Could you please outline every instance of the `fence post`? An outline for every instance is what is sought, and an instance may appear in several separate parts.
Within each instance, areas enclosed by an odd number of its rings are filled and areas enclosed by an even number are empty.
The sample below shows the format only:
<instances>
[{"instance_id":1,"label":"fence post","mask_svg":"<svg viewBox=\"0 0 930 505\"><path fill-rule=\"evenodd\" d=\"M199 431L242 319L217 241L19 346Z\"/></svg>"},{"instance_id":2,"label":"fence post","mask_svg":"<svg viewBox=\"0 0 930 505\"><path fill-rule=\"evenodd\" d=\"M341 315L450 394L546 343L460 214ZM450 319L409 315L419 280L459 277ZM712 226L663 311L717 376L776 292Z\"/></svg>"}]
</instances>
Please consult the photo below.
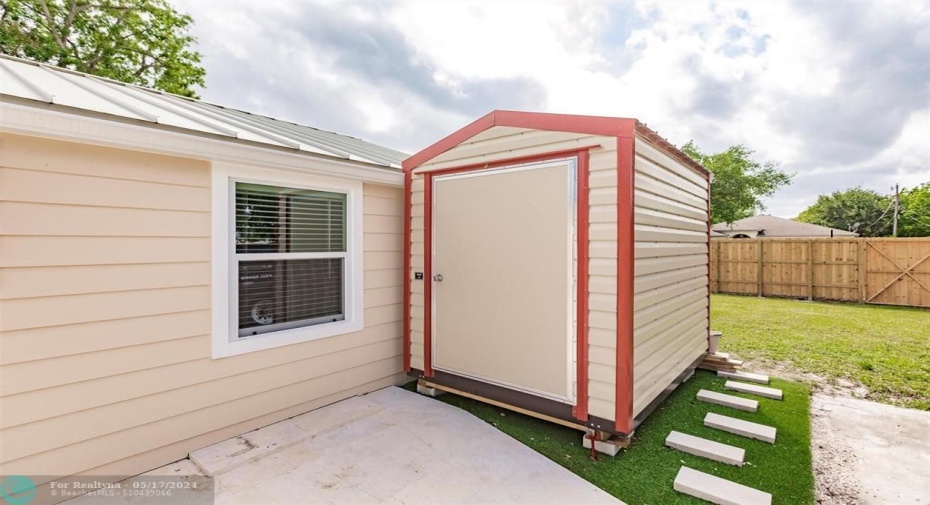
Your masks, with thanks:
<instances>
[{"instance_id":1,"label":"fence post","mask_svg":"<svg viewBox=\"0 0 930 505\"><path fill-rule=\"evenodd\" d=\"M721 275L720 270L720 266L721 244L719 240L716 241L716 248L714 261L715 279L715 288L714 292L719 293L721 289L720 282Z\"/></svg>"},{"instance_id":2,"label":"fence post","mask_svg":"<svg viewBox=\"0 0 930 505\"><path fill-rule=\"evenodd\" d=\"M758 297L763 297L763 278L764 274L763 265L763 243L762 239L757 238L758 250Z\"/></svg>"},{"instance_id":3,"label":"fence post","mask_svg":"<svg viewBox=\"0 0 930 505\"><path fill-rule=\"evenodd\" d=\"M813 251L813 240L808 240L808 300L813 301L814 280Z\"/></svg>"},{"instance_id":4,"label":"fence post","mask_svg":"<svg viewBox=\"0 0 930 505\"><path fill-rule=\"evenodd\" d=\"M861 238L856 239L858 243L858 256L857 261L859 293L858 299L859 303L865 303L867 298L866 293L867 261L867 239Z\"/></svg>"}]
</instances>

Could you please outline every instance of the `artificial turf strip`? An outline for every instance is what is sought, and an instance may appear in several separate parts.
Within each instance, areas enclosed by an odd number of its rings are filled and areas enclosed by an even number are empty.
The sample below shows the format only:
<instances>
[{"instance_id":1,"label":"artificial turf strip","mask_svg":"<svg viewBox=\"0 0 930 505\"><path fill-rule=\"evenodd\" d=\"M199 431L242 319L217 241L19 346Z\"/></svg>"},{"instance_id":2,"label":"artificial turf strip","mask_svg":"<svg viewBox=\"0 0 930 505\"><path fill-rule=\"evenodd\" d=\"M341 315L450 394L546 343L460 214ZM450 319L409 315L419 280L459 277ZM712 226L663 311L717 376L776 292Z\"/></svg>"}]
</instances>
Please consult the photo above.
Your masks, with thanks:
<instances>
[{"instance_id":1,"label":"artificial turf strip","mask_svg":"<svg viewBox=\"0 0 930 505\"><path fill-rule=\"evenodd\" d=\"M811 504L814 500L810 445L809 389L806 385L772 378L772 386L784 390L784 401L758 398L761 408L754 414L696 401L695 395L701 388L722 392L725 379L706 371L698 371L692 379L682 385L636 430L632 445L613 458L601 454L597 463L588 459L588 451L581 447L581 432L450 394L442 395L436 399L466 410L628 504L690 504L707 503L672 490L674 478L682 465L773 494L773 504ZM673 430L744 448L746 465L736 467L712 461L664 447L664 439ZM778 431L776 444L770 444L702 426L707 411L776 427ZM727 392L739 396L751 396Z\"/></svg>"},{"instance_id":2,"label":"artificial turf strip","mask_svg":"<svg viewBox=\"0 0 930 505\"><path fill-rule=\"evenodd\" d=\"M832 381L847 378L866 385L868 399L911 408L930 410L930 329L930 309L844 303L810 302L796 300L715 294L711 302L713 328L723 332L720 348L759 366L786 365L792 369L815 374Z\"/></svg>"}]
</instances>

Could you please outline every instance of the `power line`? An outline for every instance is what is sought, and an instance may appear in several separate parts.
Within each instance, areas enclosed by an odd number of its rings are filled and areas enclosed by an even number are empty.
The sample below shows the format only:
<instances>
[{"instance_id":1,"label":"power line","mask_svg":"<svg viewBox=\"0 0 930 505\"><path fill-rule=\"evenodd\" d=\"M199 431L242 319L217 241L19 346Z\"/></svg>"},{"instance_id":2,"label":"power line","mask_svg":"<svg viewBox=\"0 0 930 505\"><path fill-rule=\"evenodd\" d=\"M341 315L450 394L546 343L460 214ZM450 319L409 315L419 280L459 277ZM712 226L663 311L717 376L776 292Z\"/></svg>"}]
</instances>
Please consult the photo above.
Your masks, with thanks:
<instances>
[{"instance_id":1,"label":"power line","mask_svg":"<svg viewBox=\"0 0 930 505\"><path fill-rule=\"evenodd\" d=\"M889 203L889 205L883 213L874 222L863 228L859 229L862 230L866 228L870 228L877 223L883 218L887 215L888 211L894 206L896 202L894 200Z\"/></svg>"}]
</instances>

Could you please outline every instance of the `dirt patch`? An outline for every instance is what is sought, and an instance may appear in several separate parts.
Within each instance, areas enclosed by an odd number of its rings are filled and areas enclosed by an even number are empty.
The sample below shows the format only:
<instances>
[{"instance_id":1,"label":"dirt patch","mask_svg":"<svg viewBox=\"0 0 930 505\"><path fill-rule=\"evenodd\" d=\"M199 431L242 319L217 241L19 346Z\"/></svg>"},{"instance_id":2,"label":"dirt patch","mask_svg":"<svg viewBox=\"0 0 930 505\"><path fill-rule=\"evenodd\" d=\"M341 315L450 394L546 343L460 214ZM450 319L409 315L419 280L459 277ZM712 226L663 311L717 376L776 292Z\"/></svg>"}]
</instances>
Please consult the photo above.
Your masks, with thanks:
<instances>
[{"instance_id":1,"label":"dirt patch","mask_svg":"<svg viewBox=\"0 0 930 505\"><path fill-rule=\"evenodd\" d=\"M824 398L839 397L866 398L869 392L863 385L847 379L830 379L811 373L800 371L786 363L769 360L755 360L744 364L742 370L805 383L811 387L811 422L812 468L815 480L817 503L825 505L849 505L858 503L861 489L855 470L859 462L855 452L850 445L833 430L825 420L826 413L821 406Z\"/></svg>"},{"instance_id":2,"label":"dirt patch","mask_svg":"<svg viewBox=\"0 0 930 505\"><path fill-rule=\"evenodd\" d=\"M821 407L824 393L813 393L811 401L811 422L812 464L816 487L817 503L827 505L845 505L858 503L861 489L854 469L859 463L857 456L848 443L838 436L825 420L826 414Z\"/></svg>"},{"instance_id":3,"label":"dirt patch","mask_svg":"<svg viewBox=\"0 0 930 505\"><path fill-rule=\"evenodd\" d=\"M829 378L796 369L788 363L763 359L758 359L751 362L747 360L741 370L750 372L761 373L774 377L806 383L811 387L812 393L821 393L831 396L846 397L864 399L868 398L869 391L862 383L846 378Z\"/></svg>"}]
</instances>

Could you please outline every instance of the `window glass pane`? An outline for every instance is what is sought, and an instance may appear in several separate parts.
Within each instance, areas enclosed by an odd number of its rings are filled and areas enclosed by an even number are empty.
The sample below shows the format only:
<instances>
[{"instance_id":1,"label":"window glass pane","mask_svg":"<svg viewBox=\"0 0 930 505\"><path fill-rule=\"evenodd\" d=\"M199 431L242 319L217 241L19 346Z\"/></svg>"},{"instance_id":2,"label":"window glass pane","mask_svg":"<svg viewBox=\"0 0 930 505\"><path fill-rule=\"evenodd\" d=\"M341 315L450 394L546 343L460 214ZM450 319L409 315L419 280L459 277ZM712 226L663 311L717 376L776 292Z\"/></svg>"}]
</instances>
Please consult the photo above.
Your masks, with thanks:
<instances>
[{"instance_id":1,"label":"window glass pane","mask_svg":"<svg viewBox=\"0 0 930 505\"><path fill-rule=\"evenodd\" d=\"M239 337L303 326L344 320L343 291L344 270L342 257L322 259L280 260L270 261L239 261Z\"/></svg>"},{"instance_id":2,"label":"window glass pane","mask_svg":"<svg viewBox=\"0 0 930 505\"><path fill-rule=\"evenodd\" d=\"M336 252L346 252L346 194L296 189L236 182L236 253Z\"/></svg>"}]
</instances>

